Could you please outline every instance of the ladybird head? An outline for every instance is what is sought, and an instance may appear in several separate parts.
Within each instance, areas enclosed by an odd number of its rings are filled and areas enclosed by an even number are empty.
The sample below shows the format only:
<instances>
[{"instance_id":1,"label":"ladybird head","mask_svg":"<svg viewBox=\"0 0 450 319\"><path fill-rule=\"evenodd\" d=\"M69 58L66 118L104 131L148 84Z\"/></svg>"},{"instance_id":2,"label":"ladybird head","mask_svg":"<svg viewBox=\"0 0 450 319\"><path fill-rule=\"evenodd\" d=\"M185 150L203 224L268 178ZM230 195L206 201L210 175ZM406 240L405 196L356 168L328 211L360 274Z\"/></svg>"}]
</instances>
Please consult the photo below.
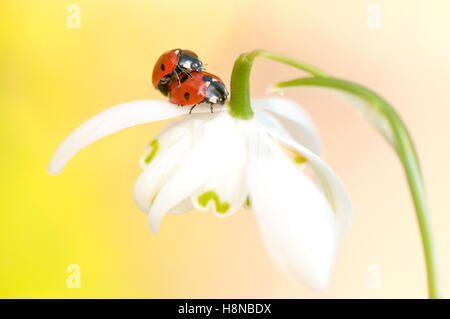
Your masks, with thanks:
<instances>
[{"instance_id":1,"label":"ladybird head","mask_svg":"<svg viewBox=\"0 0 450 319\"><path fill-rule=\"evenodd\" d=\"M182 51L180 55L179 54L178 65L181 67L186 70L191 71L199 72L202 71L203 65L202 61L200 60L196 54L190 51L186 50Z\"/></svg>"},{"instance_id":2,"label":"ladybird head","mask_svg":"<svg viewBox=\"0 0 450 319\"><path fill-rule=\"evenodd\" d=\"M218 104L223 104L225 103L227 99L229 94L225 86L222 82L216 81L212 81L208 87L208 88L206 92L205 100L209 103Z\"/></svg>"},{"instance_id":3,"label":"ladybird head","mask_svg":"<svg viewBox=\"0 0 450 319\"><path fill-rule=\"evenodd\" d=\"M192 62L191 67L193 71L198 72L202 71L203 65L202 61L198 60Z\"/></svg>"}]
</instances>

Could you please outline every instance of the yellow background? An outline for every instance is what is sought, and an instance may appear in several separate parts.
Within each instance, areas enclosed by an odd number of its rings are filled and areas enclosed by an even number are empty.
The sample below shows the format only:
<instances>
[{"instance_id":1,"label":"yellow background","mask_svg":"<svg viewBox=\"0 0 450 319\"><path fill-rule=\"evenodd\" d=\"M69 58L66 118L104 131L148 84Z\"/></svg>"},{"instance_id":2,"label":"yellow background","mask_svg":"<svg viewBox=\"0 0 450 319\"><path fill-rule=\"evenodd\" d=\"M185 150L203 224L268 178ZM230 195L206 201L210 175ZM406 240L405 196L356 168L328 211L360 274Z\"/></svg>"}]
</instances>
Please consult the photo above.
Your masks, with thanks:
<instances>
[{"instance_id":1,"label":"yellow background","mask_svg":"<svg viewBox=\"0 0 450 319\"><path fill-rule=\"evenodd\" d=\"M226 220L198 212L165 217L157 238L150 232L145 215L138 210L132 199L132 188L140 171L138 160L145 145L165 123L138 126L108 137L89 147L73 159L59 176L53 177L46 172L47 163L57 146L76 126L107 107L130 100L163 98L150 85L152 65L164 50L179 47L193 49L208 65L208 70L220 76L228 83L235 58L242 52L262 48L290 55L318 66L334 75L364 84L380 93L395 106L409 127L418 149L425 179L444 290L450 294L449 140L450 26L448 1L288 1L284 0L270 1L48 1L2 1L0 5L1 32L0 71L0 132L1 136L0 297L101 297L174 298L205 297L306 298L361 297L365 298L426 297L426 285L422 249L412 205L400 163L384 140L342 102L314 91L290 90L285 95L302 103L317 123L326 148L326 159L348 187L354 204L354 221L349 233L342 241L329 288L325 293L314 293L284 277L272 264L261 242L253 213L242 211ZM255 63L251 81L253 96L262 97L268 84L298 76L298 71L269 61L260 60ZM66 9L71 2L81 7L81 28L68 29ZM77 263L81 268L81 289L68 289L66 267ZM381 28L371 29L367 25L369 3L376 3L381 10ZM381 288L368 288L371 264L381 271Z\"/></svg>"}]
</instances>

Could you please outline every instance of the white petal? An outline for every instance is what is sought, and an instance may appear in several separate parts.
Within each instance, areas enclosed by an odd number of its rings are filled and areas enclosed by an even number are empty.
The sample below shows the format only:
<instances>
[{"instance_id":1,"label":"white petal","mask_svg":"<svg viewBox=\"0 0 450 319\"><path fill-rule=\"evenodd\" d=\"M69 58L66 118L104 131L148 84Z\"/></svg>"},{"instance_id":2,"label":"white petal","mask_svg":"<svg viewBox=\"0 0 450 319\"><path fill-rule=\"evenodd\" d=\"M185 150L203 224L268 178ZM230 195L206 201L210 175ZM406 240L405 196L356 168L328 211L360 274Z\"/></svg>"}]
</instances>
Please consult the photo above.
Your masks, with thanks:
<instances>
[{"instance_id":1,"label":"white petal","mask_svg":"<svg viewBox=\"0 0 450 319\"><path fill-rule=\"evenodd\" d=\"M191 200L189 197L178 204L171 208L170 209L167 213L168 214L176 215L178 214L182 214L190 211L194 209L193 204L192 206Z\"/></svg>"},{"instance_id":2,"label":"white petal","mask_svg":"<svg viewBox=\"0 0 450 319\"><path fill-rule=\"evenodd\" d=\"M141 101L135 101L122 104L112 107L96 115L82 124L65 139L60 145L54 154L48 167L48 171L54 175L58 174L72 157L82 149L92 143L106 136L126 128L141 124L173 118L178 116L185 115L189 112L188 108L182 108L165 101L159 100L143 100ZM199 108L198 112L208 112L207 108Z\"/></svg>"},{"instance_id":3,"label":"white petal","mask_svg":"<svg viewBox=\"0 0 450 319\"><path fill-rule=\"evenodd\" d=\"M273 131L277 133L278 134L292 138L291 134L287 131L277 119L271 114L270 113L255 109L254 116L254 120L258 122L260 126L264 127L267 131Z\"/></svg>"},{"instance_id":4,"label":"white petal","mask_svg":"<svg viewBox=\"0 0 450 319\"><path fill-rule=\"evenodd\" d=\"M234 122L238 122L227 113L223 113L215 116L201 127L202 131L197 131L193 139L191 150L186 156L182 158L182 164L173 176L163 186L157 196L150 210L149 217L149 224L152 231L156 234L159 228L162 217L173 207L187 198L197 193L205 184L208 179L215 171L222 169L217 164L218 156L221 154L219 150L222 146L228 150L228 145L222 145L227 142L225 137L230 133L230 128Z\"/></svg>"},{"instance_id":5,"label":"white petal","mask_svg":"<svg viewBox=\"0 0 450 319\"><path fill-rule=\"evenodd\" d=\"M266 131L280 142L305 157L309 162L310 167L312 168L322 189L322 190L328 199L335 213L338 230L338 235L341 236L347 232L350 226L352 217L352 207L350 197L345 187L333 170L319 157L305 147L297 143L292 139L273 130Z\"/></svg>"},{"instance_id":6,"label":"white petal","mask_svg":"<svg viewBox=\"0 0 450 319\"><path fill-rule=\"evenodd\" d=\"M241 126L247 124L224 116L221 123L215 122L213 127L207 130L206 134L210 134L214 141L211 145L209 150L208 159L214 165L203 185L192 195L192 203L197 210L204 211L211 211L218 217L226 217L231 215L238 211L243 205L246 199L247 195L245 179L245 172L247 161L247 149Z\"/></svg>"},{"instance_id":7,"label":"white petal","mask_svg":"<svg viewBox=\"0 0 450 319\"><path fill-rule=\"evenodd\" d=\"M182 164L183 158L188 152L190 147L191 135L187 134L176 143L164 150L158 150L157 154L139 177L134 187L133 196L136 203L140 210L145 213L149 212L152 202L155 198L161 188L174 173L177 168Z\"/></svg>"},{"instance_id":8,"label":"white petal","mask_svg":"<svg viewBox=\"0 0 450 319\"><path fill-rule=\"evenodd\" d=\"M157 151L153 155L153 159L176 143L185 136L191 136L202 129L203 124L213 118L213 115L203 113L201 114L192 114L170 122L157 134L156 138L146 145L146 152L140 159L140 164L143 169L149 164L148 157L154 150L154 145L151 144L157 142Z\"/></svg>"},{"instance_id":9,"label":"white petal","mask_svg":"<svg viewBox=\"0 0 450 319\"><path fill-rule=\"evenodd\" d=\"M144 213L148 214L152 204L160 190L164 185L176 172L180 166L184 164L184 160L190 152L193 145L197 140L205 123L217 116L208 114L193 114L188 117L170 122L161 130L153 141L157 141L157 147L150 162L145 161L150 153L151 153L155 146L147 145L147 152L141 158L140 162L144 171L139 177L135 185L133 194L136 204ZM166 213L173 214L180 214L192 210L193 208L190 197L186 199L170 208Z\"/></svg>"},{"instance_id":10,"label":"white petal","mask_svg":"<svg viewBox=\"0 0 450 319\"><path fill-rule=\"evenodd\" d=\"M203 152L194 147L191 153L183 160L184 162L180 168L162 187L157 195L149 212L149 218L148 220L151 231L155 234L158 232L162 217L169 212L172 207L175 207L190 197L202 184L207 177L207 174L202 169L201 164L205 162L201 162ZM197 158L199 161L195 162Z\"/></svg>"},{"instance_id":11,"label":"white petal","mask_svg":"<svg viewBox=\"0 0 450 319\"><path fill-rule=\"evenodd\" d=\"M334 262L337 244L336 229L333 212L327 200L315 184L287 159L280 156L277 158L261 158L248 167L248 186L252 207L255 212L264 241L275 263L283 270L310 288L316 290L322 290L326 288Z\"/></svg>"},{"instance_id":12,"label":"white petal","mask_svg":"<svg viewBox=\"0 0 450 319\"><path fill-rule=\"evenodd\" d=\"M317 129L307 112L299 105L291 100L279 97L270 97L268 98L251 100L252 106L257 110L263 110L275 116L277 120L281 123L287 132L292 136L295 141L311 150L317 155L321 155L322 146L319 134Z\"/></svg>"}]
</instances>

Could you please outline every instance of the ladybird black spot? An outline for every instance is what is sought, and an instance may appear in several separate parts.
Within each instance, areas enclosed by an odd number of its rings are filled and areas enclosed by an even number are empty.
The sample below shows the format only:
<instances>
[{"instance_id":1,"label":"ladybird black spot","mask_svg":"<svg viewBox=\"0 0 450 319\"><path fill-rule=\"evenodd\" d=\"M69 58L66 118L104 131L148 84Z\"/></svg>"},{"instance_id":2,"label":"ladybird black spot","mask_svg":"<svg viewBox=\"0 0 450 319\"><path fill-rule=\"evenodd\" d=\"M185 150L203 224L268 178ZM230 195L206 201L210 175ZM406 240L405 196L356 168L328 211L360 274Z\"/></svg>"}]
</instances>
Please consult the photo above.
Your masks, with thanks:
<instances>
[{"instance_id":1,"label":"ladybird black spot","mask_svg":"<svg viewBox=\"0 0 450 319\"><path fill-rule=\"evenodd\" d=\"M162 63L160 67L162 71L165 71L165 67L164 64L163 65Z\"/></svg>"},{"instance_id":2,"label":"ladybird black spot","mask_svg":"<svg viewBox=\"0 0 450 319\"><path fill-rule=\"evenodd\" d=\"M189 100L190 96L191 95L187 92L185 92L184 95L185 100Z\"/></svg>"},{"instance_id":3,"label":"ladybird black spot","mask_svg":"<svg viewBox=\"0 0 450 319\"><path fill-rule=\"evenodd\" d=\"M212 77L208 75L203 75L202 80L205 82L212 82Z\"/></svg>"}]
</instances>

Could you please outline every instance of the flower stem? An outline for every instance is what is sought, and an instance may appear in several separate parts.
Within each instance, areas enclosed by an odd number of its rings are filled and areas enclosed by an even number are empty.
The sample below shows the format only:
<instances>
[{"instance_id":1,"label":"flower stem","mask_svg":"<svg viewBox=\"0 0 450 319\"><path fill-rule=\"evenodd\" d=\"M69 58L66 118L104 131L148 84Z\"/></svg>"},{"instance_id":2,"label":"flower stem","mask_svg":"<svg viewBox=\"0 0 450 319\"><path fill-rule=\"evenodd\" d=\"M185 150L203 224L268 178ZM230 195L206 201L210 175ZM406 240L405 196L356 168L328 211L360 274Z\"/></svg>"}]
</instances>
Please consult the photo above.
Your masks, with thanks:
<instances>
[{"instance_id":1,"label":"flower stem","mask_svg":"<svg viewBox=\"0 0 450 319\"><path fill-rule=\"evenodd\" d=\"M400 159L404 169L414 204L422 240L426 264L428 283L428 292L430 298L440 298L441 296L437 266L437 260L433 245L432 233L430 220L427 205L424 187L417 154L410 136L407 129L402 121L393 108L382 98L372 91L360 85L347 81L335 78L327 77L310 77L308 78L302 78L276 84L275 88L284 88L302 86L324 87L349 93L364 101L365 106L385 120L389 126L390 134L384 135L395 149Z\"/></svg>"},{"instance_id":2,"label":"flower stem","mask_svg":"<svg viewBox=\"0 0 450 319\"><path fill-rule=\"evenodd\" d=\"M248 53L241 54L235 62L232 73L230 86L231 96L229 103L230 108L230 112L233 117L245 120L251 119L253 116L253 112L250 103L250 92L249 81L250 73L253 62L256 57L263 57L289 65L302 70L315 76L328 76L326 73L310 65L282 55L262 50L256 50Z\"/></svg>"},{"instance_id":3,"label":"flower stem","mask_svg":"<svg viewBox=\"0 0 450 319\"><path fill-rule=\"evenodd\" d=\"M263 57L292 66L308 73L314 77L302 78L276 84L274 87L279 89L298 86L307 86L324 87L351 94L364 101L363 106L366 108L361 110L379 118L376 122L372 118L370 122L375 125L395 150L399 157L405 172L415 208L424 250L428 282L428 292L430 298L441 298L437 266L437 259L434 250L431 227L428 211L424 187L417 154L410 136L405 125L392 107L382 98L372 91L358 84L332 77L323 71L310 65L282 55L262 50L257 50L240 55L234 65L231 80L231 98L229 103L231 116L246 120L253 118L253 112L250 105L250 94L249 81L250 71L255 57Z\"/></svg>"}]
</instances>

